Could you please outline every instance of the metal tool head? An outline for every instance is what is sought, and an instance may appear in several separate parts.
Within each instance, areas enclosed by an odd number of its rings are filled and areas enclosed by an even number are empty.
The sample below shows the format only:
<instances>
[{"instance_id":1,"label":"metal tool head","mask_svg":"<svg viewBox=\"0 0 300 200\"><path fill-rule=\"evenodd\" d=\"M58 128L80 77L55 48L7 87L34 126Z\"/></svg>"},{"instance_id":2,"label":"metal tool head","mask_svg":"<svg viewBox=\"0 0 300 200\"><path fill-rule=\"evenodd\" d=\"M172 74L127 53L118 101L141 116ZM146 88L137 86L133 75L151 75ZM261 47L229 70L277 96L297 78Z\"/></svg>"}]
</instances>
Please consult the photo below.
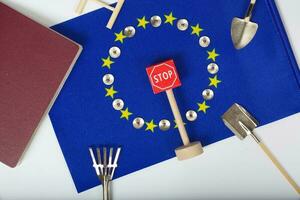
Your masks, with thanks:
<instances>
[{"instance_id":1,"label":"metal tool head","mask_svg":"<svg viewBox=\"0 0 300 200\"><path fill-rule=\"evenodd\" d=\"M256 33L258 28L258 24L251 22L250 21L246 19L235 18L232 20L231 31L231 35L234 46L237 49L241 49L248 45L254 37Z\"/></svg>"},{"instance_id":2,"label":"metal tool head","mask_svg":"<svg viewBox=\"0 0 300 200\"><path fill-rule=\"evenodd\" d=\"M113 148L109 148L109 155L107 157L108 151L107 153L108 148L104 147L101 154L101 150L100 148L96 148L96 157L92 148L89 148L89 151L92 159L93 165L93 166L95 169L97 175L102 182L103 184L104 179L107 178L108 180L112 180L114 175L115 170L118 165L117 164L118 159L120 154L121 148L117 148L117 149L114 154L114 152Z\"/></svg>"},{"instance_id":3,"label":"metal tool head","mask_svg":"<svg viewBox=\"0 0 300 200\"><path fill-rule=\"evenodd\" d=\"M236 103L235 103L223 114L222 119L227 127L240 139L242 140L250 134L252 134L253 130L258 126L258 124L257 120L246 111L243 107Z\"/></svg>"}]
</instances>

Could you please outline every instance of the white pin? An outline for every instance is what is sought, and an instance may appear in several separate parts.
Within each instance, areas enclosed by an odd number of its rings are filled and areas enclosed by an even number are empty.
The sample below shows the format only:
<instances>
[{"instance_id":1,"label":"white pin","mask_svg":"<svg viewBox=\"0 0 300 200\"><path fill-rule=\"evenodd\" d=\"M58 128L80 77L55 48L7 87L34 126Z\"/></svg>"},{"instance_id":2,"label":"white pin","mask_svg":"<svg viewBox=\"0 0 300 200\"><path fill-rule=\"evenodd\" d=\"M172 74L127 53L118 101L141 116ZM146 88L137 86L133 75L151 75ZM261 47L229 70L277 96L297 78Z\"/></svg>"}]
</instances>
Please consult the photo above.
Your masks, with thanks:
<instances>
[{"instance_id":1,"label":"white pin","mask_svg":"<svg viewBox=\"0 0 300 200\"><path fill-rule=\"evenodd\" d=\"M184 31L188 29L189 25L188 21L185 19L182 19L178 20L177 24L177 28L181 31Z\"/></svg>"},{"instance_id":2,"label":"white pin","mask_svg":"<svg viewBox=\"0 0 300 200\"><path fill-rule=\"evenodd\" d=\"M194 110L190 110L186 112L186 117L188 121L195 121L197 118L197 114Z\"/></svg>"},{"instance_id":3,"label":"white pin","mask_svg":"<svg viewBox=\"0 0 300 200\"><path fill-rule=\"evenodd\" d=\"M160 26L162 22L161 17L156 15L156 16L151 17L150 21L152 26L156 28Z\"/></svg>"},{"instance_id":4,"label":"white pin","mask_svg":"<svg viewBox=\"0 0 300 200\"><path fill-rule=\"evenodd\" d=\"M210 43L210 38L206 36L202 36L199 40L199 45L204 48L208 47Z\"/></svg>"},{"instance_id":5,"label":"white pin","mask_svg":"<svg viewBox=\"0 0 300 200\"><path fill-rule=\"evenodd\" d=\"M114 76L111 74L105 74L103 77L103 83L106 85L112 85L114 82Z\"/></svg>"},{"instance_id":6,"label":"white pin","mask_svg":"<svg viewBox=\"0 0 300 200\"><path fill-rule=\"evenodd\" d=\"M94 2L96 2L105 8L113 12L106 26L108 29L112 29L113 26L123 5L125 0L118 0L116 5L117 6L113 7L106 3L101 1L102 0L94 0ZM86 6L88 0L80 0L80 1L76 9L76 13L79 14L81 14Z\"/></svg>"},{"instance_id":7,"label":"white pin","mask_svg":"<svg viewBox=\"0 0 300 200\"><path fill-rule=\"evenodd\" d=\"M124 101L121 99L115 99L112 104L113 108L116 110L120 110L124 108Z\"/></svg>"},{"instance_id":8,"label":"white pin","mask_svg":"<svg viewBox=\"0 0 300 200\"><path fill-rule=\"evenodd\" d=\"M134 119L132 125L133 123L133 127L137 129L141 129L144 125L144 123L145 123L143 118L139 117L138 117Z\"/></svg>"},{"instance_id":9,"label":"white pin","mask_svg":"<svg viewBox=\"0 0 300 200\"><path fill-rule=\"evenodd\" d=\"M160 130L165 131L169 130L171 125L170 121L168 120L164 119L159 122L159 126Z\"/></svg>"},{"instance_id":10,"label":"white pin","mask_svg":"<svg viewBox=\"0 0 300 200\"><path fill-rule=\"evenodd\" d=\"M135 35L135 31L136 32L134 27L133 26L129 26L125 28L124 31L124 35L129 38L133 37Z\"/></svg>"},{"instance_id":11,"label":"white pin","mask_svg":"<svg viewBox=\"0 0 300 200\"><path fill-rule=\"evenodd\" d=\"M213 90L209 89L205 89L202 93L203 98L206 100L210 100L214 97L214 93Z\"/></svg>"},{"instance_id":12,"label":"white pin","mask_svg":"<svg viewBox=\"0 0 300 200\"><path fill-rule=\"evenodd\" d=\"M210 74L214 74L218 73L219 69L218 65L215 63L210 63L207 67L207 69Z\"/></svg>"},{"instance_id":13,"label":"white pin","mask_svg":"<svg viewBox=\"0 0 300 200\"><path fill-rule=\"evenodd\" d=\"M111 47L109 50L109 54L111 57L116 59L116 58L120 57L121 53L121 51L119 47L113 46L115 47Z\"/></svg>"}]
</instances>

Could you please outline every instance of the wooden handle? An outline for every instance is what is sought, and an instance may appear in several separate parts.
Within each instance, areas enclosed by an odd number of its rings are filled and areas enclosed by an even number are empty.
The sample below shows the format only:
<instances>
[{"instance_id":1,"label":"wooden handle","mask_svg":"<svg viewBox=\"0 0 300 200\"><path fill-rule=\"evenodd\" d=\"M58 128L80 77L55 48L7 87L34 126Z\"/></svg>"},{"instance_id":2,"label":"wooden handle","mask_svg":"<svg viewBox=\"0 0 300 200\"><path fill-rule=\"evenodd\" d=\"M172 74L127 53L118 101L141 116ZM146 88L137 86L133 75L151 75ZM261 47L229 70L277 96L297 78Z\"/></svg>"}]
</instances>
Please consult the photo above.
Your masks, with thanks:
<instances>
[{"instance_id":1,"label":"wooden handle","mask_svg":"<svg viewBox=\"0 0 300 200\"><path fill-rule=\"evenodd\" d=\"M247 12L245 16L245 21L249 22L252 16L252 12L254 8L256 1L257 0L251 0L250 4L247 10Z\"/></svg>"},{"instance_id":2,"label":"wooden handle","mask_svg":"<svg viewBox=\"0 0 300 200\"><path fill-rule=\"evenodd\" d=\"M101 1L102 0L95 0L93 1L99 4L103 7L113 12L106 26L108 29L112 29L113 26L116 20L123 5L125 0L118 0L115 8L106 3ZM80 1L76 9L76 13L79 14L81 14L83 11L86 5L88 0L80 0Z\"/></svg>"},{"instance_id":3,"label":"wooden handle","mask_svg":"<svg viewBox=\"0 0 300 200\"><path fill-rule=\"evenodd\" d=\"M171 108L172 111L177 125L178 127L179 132L184 145L188 145L190 142L189 138L184 125L177 103L172 89L170 89L166 91L166 92Z\"/></svg>"},{"instance_id":4,"label":"wooden handle","mask_svg":"<svg viewBox=\"0 0 300 200\"><path fill-rule=\"evenodd\" d=\"M88 0L80 0L80 1L75 11L77 14L82 14L83 11L86 5Z\"/></svg>"},{"instance_id":5,"label":"wooden handle","mask_svg":"<svg viewBox=\"0 0 300 200\"><path fill-rule=\"evenodd\" d=\"M292 179L288 173L282 166L278 161L267 147L268 146L266 146L261 142L257 143L259 144L261 148L271 160L273 163L278 169L281 173L286 179L292 187L296 190L299 195L300 193L300 189L296 182Z\"/></svg>"},{"instance_id":6,"label":"wooden handle","mask_svg":"<svg viewBox=\"0 0 300 200\"><path fill-rule=\"evenodd\" d=\"M112 28L115 22L122 7L124 3L124 0L118 0L116 7L115 7L111 16L108 22L106 27L109 29L113 29Z\"/></svg>"},{"instance_id":7,"label":"wooden handle","mask_svg":"<svg viewBox=\"0 0 300 200\"><path fill-rule=\"evenodd\" d=\"M114 9L115 8L106 3L101 1L102 0L94 0L94 2L99 3L97 4L101 4L99 5L109 10L113 11Z\"/></svg>"}]
</instances>

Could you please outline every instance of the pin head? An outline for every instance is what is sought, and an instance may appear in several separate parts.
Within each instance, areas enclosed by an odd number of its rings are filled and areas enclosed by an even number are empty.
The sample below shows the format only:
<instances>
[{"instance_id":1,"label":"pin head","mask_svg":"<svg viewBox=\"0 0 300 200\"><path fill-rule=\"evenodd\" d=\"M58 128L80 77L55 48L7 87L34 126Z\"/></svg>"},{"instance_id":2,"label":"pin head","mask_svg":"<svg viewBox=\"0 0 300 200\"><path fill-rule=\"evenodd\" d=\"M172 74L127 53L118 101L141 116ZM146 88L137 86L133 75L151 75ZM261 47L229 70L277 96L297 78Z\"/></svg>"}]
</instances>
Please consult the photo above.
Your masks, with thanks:
<instances>
[{"instance_id":1,"label":"pin head","mask_svg":"<svg viewBox=\"0 0 300 200\"><path fill-rule=\"evenodd\" d=\"M112 104L114 109L116 110L120 110L124 108L124 101L121 99L115 99Z\"/></svg>"},{"instance_id":2,"label":"pin head","mask_svg":"<svg viewBox=\"0 0 300 200\"><path fill-rule=\"evenodd\" d=\"M170 128L170 124L171 126L170 121L164 119L159 122L159 126L160 130L165 131L169 130Z\"/></svg>"},{"instance_id":3,"label":"pin head","mask_svg":"<svg viewBox=\"0 0 300 200\"><path fill-rule=\"evenodd\" d=\"M197 114L194 110L190 110L186 112L186 117L188 121L195 121L197 118Z\"/></svg>"},{"instance_id":4,"label":"pin head","mask_svg":"<svg viewBox=\"0 0 300 200\"><path fill-rule=\"evenodd\" d=\"M205 89L202 93L203 98L206 100L210 100L214 97L214 93L213 90L209 89Z\"/></svg>"},{"instance_id":5,"label":"pin head","mask_svg":"<svg viewBox=\"0 0 300 200\"><path fill-rule=\"evenodd\" d=\"M114 76L111 74L105 74L103 77L103 83L106 85L112 85L114 82Z\"/></svg>"},{"instance_id":6,"label":"pin head","mask_svg":"<svg viewBox=\"0 0 300 200\"><path fill-rule=\"evenodd\" d=\"M199 44L202 48L203 46L204 48L209 46L210 44L210 38L206 36L202 36L199 40Z\"/></svg>"},{"instance_id":7,"label":"pin head","mask_svg":"<svg viewBox=\"0 0 300 200\"><path fill-rule=\"evenodd\" d=\"M181 31L184 31L188 29L189 25L188 21L185 19L182 19L178 20L177 24L177 28Z\"/></svg>"},{"instance_id":8,"label":"pin head","mask_svg":"<svg viewBox=\"0 0 300 200\"><path fill-rule=\"evenodd\" d=\"M210 63L207 67L207 71L211 74L216 74L219 70L219 68L217 64L215 63Z\"/></svg>"},{"instance_id":9,"label":"pin head","mask_svg":"<svg viewBox=\"0 0 300 200\"><path fill-rule=\"evenodd\" d=\"M162 22L161 17L159 16L153 16L152 18L151 16L150 22L152 26L156 28L160 26Z\"/></svg>"},{"instance_id":10,"label":"pin head","mask_svg":"<svg viewBox=\"0 0 300 200\"><path fill-rule=\"evenodd\" d=\"M121 51L120 48L116 47L115 45L113 48L112 46L109 50L109 55L113 58L117 58L121 55Z\"/></svg>"},{"instance_id":11,"label":"pin head","mask_svg":"<svg viewBox=\"0 0 300 200\"><path fill-rule=\"evenodd\" d=\"M135 31L136 32L134 27L133 26L129 26L125 28L124 31L124 35L129 38L133 37L135 35Z\"/></svg>"},{"instance_id":12,"label":"pin head","mask_svg":"<svg viewBox=\"0 0 300 200\"><path fill-rule=\"evenodd\" d=\"M140 129L144 126L144 122L145 123L143 118L139 117L138 117L134 119L132 123L134 128L139 129Z\"/></svg>"}]
</instances>

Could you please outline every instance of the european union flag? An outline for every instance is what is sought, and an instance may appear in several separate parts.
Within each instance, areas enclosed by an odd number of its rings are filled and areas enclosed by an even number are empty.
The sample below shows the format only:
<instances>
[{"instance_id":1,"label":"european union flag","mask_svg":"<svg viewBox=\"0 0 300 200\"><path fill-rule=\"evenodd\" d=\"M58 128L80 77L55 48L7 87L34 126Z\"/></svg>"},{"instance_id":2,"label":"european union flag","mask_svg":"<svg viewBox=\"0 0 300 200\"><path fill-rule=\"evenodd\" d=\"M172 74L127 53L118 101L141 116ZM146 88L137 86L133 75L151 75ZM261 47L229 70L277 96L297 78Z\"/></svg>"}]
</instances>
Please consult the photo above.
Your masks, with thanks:
<instances>
[{"instance_id":1,"label":"european union flag","mask_svg":"<svg viewBox=\"0 0 300 200\"><path fill-rule=\"evenodd\" d=\"M232 136L231 132L224 126L220 117L235 101L252 111L261 124L269 123L300 111L300 97L299 88L300 74L277 10L273 0L259 0L253 14L253 20L260 25L258 31L252 42L245 48L239 51L234 48L231 40L230 29L232 19L237 16L243 16L249 2L237 0L163 0L126 0L112 31L104 27L112 12L105 9L98 10L55 26L52 28L83 45L83 52L63 88L51 111L50 116L59 142L77 189L80 192L100 184L93 169L88 147L96 145L118 145L123 146L115 176L119 177L155 164L175 156L174 149L182 145L174 119L165 93L154 95L145 70L149 66L170 59L174 59L182 86L175 89L174 92L188 132L192 141L200 140L204 146ZM125 36L126 28L131 30L129 36Z\"/></svg>"}]
</instances>

